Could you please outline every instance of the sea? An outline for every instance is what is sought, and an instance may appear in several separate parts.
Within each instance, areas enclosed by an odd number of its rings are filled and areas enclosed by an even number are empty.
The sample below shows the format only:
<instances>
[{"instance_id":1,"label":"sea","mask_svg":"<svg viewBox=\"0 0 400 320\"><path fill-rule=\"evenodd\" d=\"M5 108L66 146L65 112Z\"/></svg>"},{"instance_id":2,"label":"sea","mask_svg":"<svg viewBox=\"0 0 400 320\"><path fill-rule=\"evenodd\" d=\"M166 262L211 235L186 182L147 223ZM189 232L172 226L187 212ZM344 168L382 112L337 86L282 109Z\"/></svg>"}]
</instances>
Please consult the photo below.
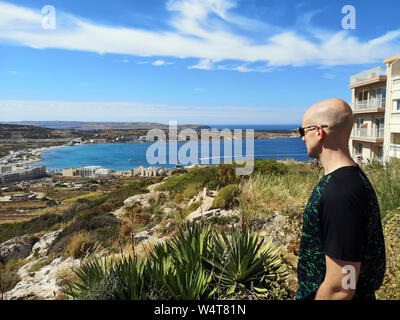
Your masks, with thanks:
<instances>
[{"instance_id":1,"label":"sea","mask_svg":"<svg viewBox=\"0 0 400 320\"><path fill-rule=\"evenodd\" d=\"M32 165L45 165L48 170L60 170L66 168L77 168L87 166L100 166L104 168L118 170L129 170L141 166L145 167L158 166L172 169L177 164L188 166L195 164L201 164L210 165L227 162L231 160L256 159L269 159L284 160L291 159L299 161L310 161L305 145L300 138L266 139L254 140L254 150L252 150L250 141L236 141L207 143L203 142L178 142L176 148L168 143L162 144L158 147L153 143L95 144L88 144L50 149L42 152L40 157L44 160ZM300 125L223 125L208 125L212 128L219 129L245 129L268 130L291 130ZM178 162L177 154L181 155ZM227 153L224 152L227 147Z\"/></svg>"}]
</instances>

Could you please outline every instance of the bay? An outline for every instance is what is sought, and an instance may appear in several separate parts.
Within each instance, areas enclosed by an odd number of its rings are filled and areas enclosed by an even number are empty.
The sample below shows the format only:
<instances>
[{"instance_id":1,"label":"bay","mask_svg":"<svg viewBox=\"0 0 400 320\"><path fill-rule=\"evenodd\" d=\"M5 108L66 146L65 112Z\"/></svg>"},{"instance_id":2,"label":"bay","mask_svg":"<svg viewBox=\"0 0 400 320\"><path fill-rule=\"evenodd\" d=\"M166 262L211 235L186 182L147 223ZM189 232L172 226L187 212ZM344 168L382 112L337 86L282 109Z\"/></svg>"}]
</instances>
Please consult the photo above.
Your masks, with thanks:
<instances>
[{"instance_id":1,"label":"bay","mask_svg":"<svg viewBox=\"0 0 400 320\"><path fill-rule=\"evenodd\" d=\"M163 157L167 160L157 164L149 163L146 157L146 153L153 143L132 143L118 144L90 144L68 147L57 148L44 151L40 154L43 160L32 165L45 165L48 170L60 170L64 168L77 168L85 166L101 166L105 168L117 170L129 170L141 166L147 167L154 166L160 166L168 168L173 168L177 162L169 162L170 153L173 158L176 158L176 152L168 150L170 146L167 142L165 150L159 150L152 155ZM256 159L273 159L280 160L293 159L299 161L309 161L305 144L298 138L288 138L286 139L270 139L254 140L254 154L248 154ZM224 162L224 142L220 142L220 151L216 156L212 154L213 143L208 144L209 155L206 155L201 152L201 144L196 142L192 143L180 142L176 145L178 153L184 145L197 144L198 152L197 163L206 164L215 164ZM246 141L241 141L242 147L241 157L234 158L234 160L244 159L246 155ZM232 142L229 142L234 152L236 150ZM195 163L180 163L184 165L191 165ZM189 151L185 155L190 156Z\"/></svg>"}]
</instances>

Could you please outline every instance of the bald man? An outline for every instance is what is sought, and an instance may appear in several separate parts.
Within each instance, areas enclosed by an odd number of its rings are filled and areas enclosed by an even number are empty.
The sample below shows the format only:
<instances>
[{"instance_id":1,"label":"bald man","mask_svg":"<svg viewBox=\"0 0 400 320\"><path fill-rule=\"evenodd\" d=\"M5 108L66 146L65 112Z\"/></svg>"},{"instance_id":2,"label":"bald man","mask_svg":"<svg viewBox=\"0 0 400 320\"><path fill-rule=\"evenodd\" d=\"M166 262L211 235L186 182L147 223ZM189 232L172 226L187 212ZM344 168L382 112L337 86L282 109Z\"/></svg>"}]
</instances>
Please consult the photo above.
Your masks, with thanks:
<instances>
[{"instance_id":1,"label":"bald man","mask_svg":"<svg viewBox=\"0 0 400 320\"><path fill-rule=\"evenodd\" d=\"M358 165L351 159L348 145L354 119L351 108L345 101L338 99L329 99L321 102L311 107L304 115L302 126L299 131L303 141L306 145L309 156L319 160L324 169L324 175L315 188L304 211L302 236L298 264L298 279L299 287L296 298L301 300L318 299L330 300L335 299L374 300L376 290L381 286L385 270L385 247L379 207L375 192L368 179Z\"/></svg>"}]
</instances>

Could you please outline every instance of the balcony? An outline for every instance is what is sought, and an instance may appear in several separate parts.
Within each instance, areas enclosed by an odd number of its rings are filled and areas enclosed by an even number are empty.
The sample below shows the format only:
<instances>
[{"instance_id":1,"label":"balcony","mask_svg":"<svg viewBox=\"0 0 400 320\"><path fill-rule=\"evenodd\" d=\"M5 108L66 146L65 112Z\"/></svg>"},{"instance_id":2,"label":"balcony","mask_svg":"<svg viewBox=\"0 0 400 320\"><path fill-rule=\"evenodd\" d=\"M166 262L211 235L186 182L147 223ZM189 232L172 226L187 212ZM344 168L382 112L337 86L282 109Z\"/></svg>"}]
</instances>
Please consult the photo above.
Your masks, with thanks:
<instances>
[{"instance_id":1,"label":"balcony","mask_svg":"<svg viewBox=\"0 0 400 320\"><path fill-rule=\"evenodd\" d=\"M383 112L385 111L386 103L386 99L384 98L374 98L369 100L357 101L352 103L352 108L354 113L366 113Z\"/></svg>"},{"instance_id":2,"label":"balcony","mask_svg":"<svg viewBox=\"0 0 400 320\"><path fill-rule=\"evenodd\" d=\"M391 144L390 147L390 151L389 156L392 157L400 158L400 144Z\"/></svg>"},{"instance_id":3,"label":"balcony","mask_svg":"<svg viewBox=\"0 0 400 320\"><path fill-rule=\"evenodd\" d=\"M378 67L371 69L352 76L350 79L350 83L349 88L353 88L374 83L387 80L386 79L386 71L381 67Z\"/></svg>"},{"instance_id":4,"label":"balcony","mask_svg":"<svg viewBox=\"0 0 400 320\"><path fill-rule=\"evenodd\" d=\"M369 142L378 143L383 143L384 137L384 129L379 129L373 128L375 129L369 128L355 128L352 130L351 137L354 140Z\"/></svg>"}]
</instances>

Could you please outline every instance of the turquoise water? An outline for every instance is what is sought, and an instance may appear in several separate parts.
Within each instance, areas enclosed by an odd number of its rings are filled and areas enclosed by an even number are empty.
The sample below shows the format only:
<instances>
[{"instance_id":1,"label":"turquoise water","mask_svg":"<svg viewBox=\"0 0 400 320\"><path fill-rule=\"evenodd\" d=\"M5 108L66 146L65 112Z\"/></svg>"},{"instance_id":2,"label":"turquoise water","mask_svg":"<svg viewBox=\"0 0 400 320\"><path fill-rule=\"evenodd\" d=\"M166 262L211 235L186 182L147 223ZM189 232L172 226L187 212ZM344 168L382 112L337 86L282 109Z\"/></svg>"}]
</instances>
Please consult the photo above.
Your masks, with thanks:
<instances>
[{"instance_id":1,"label":"turquoise water","mask_svg":"<svg viewBox=\"0 0 400 320\"><path fill-rule=\"evenodd\" d=\"M127 143L123 144L106 144L84 145L59 148L45 151L41 153L41 157L45 160L35 164L45 165L48 170L59 170L65 168L77 168L85 166L101 166L105 168L119 170L129 170L133 168L141 166L148 167L153 165L170 168L174 167L176 163L149 164L146 159L146 151L153 143ZM279 160L292 159L300 161L309 161L305 144L298 138L290 138L286 139L276 139L254 140L254 159L264 159L273 158ZM200 160L206 162L201 164L213 164L223 162L223 158L218 158L211 160ZM154 155L158 156L165 155L167 160L169 159L168 143L166 153L159 152ZM246 142L242 140L242 155L246 156ZM224 146L223 142L220 142L221 155L223 154ZM186 143L182 142L178 144L178 151ZM211 143L209 145L209 157L212 158ZM199 144L199 158L203 158ZM175 151L170 154L176 156ZM190 165L195 163L185 164L183 165Z\"/></svg>"}]
</instances>

